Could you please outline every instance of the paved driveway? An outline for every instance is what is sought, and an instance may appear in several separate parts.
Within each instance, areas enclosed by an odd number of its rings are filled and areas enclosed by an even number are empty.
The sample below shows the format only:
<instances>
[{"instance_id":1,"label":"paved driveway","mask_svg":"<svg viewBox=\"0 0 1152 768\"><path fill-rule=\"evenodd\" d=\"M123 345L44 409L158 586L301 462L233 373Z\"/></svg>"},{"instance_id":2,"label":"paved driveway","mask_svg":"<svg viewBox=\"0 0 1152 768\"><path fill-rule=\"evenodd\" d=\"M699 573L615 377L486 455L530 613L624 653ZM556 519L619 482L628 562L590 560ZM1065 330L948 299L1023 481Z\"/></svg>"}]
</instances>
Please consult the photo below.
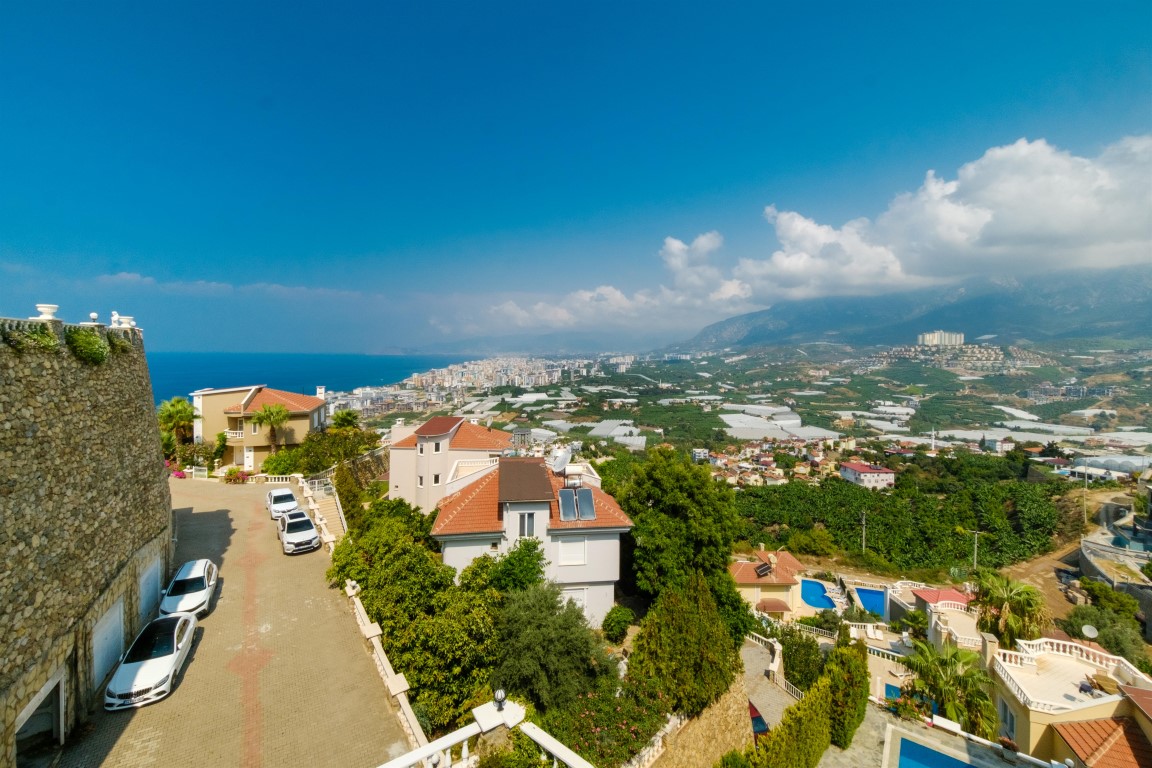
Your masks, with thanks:
<instances>
[{"instance_id":1,"label":"paved driveway","mask_svg":"<svg viewBox=\"0 0 1152 768\"><path fill-rule=\"evenodd\" d=\"M168 699L141 709L112 713L99 712L69 740L58 763L63 768L162 766L237 766L241 768L315 767L371 768L407 751L407 743L342 591L327 588L323 576L330 559L325 551L285 557L262 501L267 485L231 486L208 481L173 480L172 491L178 540L175 563L206 556L221 564L217 605L201 622L196 643L177 688Z\"/></svg>"}]
</instances>

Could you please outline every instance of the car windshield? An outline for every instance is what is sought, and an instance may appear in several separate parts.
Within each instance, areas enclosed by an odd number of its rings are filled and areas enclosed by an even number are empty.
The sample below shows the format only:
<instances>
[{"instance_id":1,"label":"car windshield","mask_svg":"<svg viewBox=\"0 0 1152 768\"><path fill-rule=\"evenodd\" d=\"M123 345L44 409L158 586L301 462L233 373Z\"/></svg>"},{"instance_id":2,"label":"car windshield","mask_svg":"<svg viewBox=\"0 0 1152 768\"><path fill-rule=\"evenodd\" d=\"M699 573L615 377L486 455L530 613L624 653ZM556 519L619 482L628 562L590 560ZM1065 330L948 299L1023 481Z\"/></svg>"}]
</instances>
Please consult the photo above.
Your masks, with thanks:
<instances>
[{"instance_id":1,"label":"car windshield","mask_svg":"<svg viewBox=\"0 0 1152 768\"><path fill-rule=\"evenodd\" d=\"M314 530L314 527L310 520L305 519L301 520L288 521L286 529L287 533L299 533Z\"/></svg>"},{"instance_id":2,"label":"car windshield","mask_svg":"<svg viewBox=\"0 0 1152 768\"><path fill-rule=\"evenodd\" d=\"M124 663L138 663L172 654L175 649L175 628L179 619L174 617L155 620L148 625L133 643L124 659Z\"/></svg>"},{"instance_id":3,"label":"car windshield","mask_svg":"<svg viewBox=\"0 0 1152 768\"><path fill-rule=\"evenodd\" d=\"M273 503L276 504L295 502L294 494L289 493L285 493L281 494L275 494L273 497Z\"/></svg>"},{"instance_id":4,"label":"car windshield","mask_svg":"<svg viewBox=\"0 0 1152 768\"><path fill-rule=\"evenodd\" d=\"M167 594L170 596L179 596L201 591L207 587L203 576L176 580L171 585Z\"/></svg>"}]
</instances>

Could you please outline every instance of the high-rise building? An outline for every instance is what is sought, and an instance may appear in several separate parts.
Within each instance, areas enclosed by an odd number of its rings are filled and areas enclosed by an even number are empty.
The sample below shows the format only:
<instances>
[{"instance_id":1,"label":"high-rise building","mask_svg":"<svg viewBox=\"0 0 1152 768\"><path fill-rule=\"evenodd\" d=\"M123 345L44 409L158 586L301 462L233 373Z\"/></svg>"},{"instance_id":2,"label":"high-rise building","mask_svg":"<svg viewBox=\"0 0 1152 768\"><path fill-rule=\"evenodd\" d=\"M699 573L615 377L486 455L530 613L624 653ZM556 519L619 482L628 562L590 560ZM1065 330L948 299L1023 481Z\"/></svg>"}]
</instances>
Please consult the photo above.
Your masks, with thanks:
<instances>
[{"instance_id":1,"label":"high-rise building","mask_svg":"<svg viewBox=\"0 0 1152 768\"><path fill-rule=\"evenodd\" d=\"M964 342L964 333L952 332L940 330L919 334L917 344L921 346L963 346Z\"/></svg>"}]
</instances>

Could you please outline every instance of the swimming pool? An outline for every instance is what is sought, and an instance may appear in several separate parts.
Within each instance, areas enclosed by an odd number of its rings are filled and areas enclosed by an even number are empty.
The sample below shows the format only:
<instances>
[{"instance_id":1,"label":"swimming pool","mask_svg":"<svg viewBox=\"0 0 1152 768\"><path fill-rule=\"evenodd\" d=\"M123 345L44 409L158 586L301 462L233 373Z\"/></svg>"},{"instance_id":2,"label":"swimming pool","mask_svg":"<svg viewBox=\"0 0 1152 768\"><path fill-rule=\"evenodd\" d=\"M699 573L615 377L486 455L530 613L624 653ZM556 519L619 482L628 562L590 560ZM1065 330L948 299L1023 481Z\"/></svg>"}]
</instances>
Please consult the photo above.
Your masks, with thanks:
<instances>
[{"instance_id":1,"label":"swimming pool","mask_svg":"<svg viewBox=\"0 0 1152 768\"><path fill-rule=\"evenodd\" d=\"M970 768L971 763L961 761L907 738L902 738L899 747L899 757L898 768Z\"/></svg>"},{"instance_id":2,"label":"swimming pool","mask_svg":"<svg viewBox=\"0 0 1152 768\"><path fill-rule=\"evenodd\" d=\"M887 620L887 611L886 590L857 587L856 592L860 603L863 608L868 611L879 615L882 619Z\"/></svg>"},{"instance_id":3,"label":"swimming pool","mask_svg":"<svg viewBox=\"0 0 1152 768\"><path fill-rule=\"evenodd\" d=\"M833 609L836 607L834 602L828 595L825 585L820 582L808 579L801 579L801 593L803 602L812 607L819 609Z\"/></svg>"}]
</instances>

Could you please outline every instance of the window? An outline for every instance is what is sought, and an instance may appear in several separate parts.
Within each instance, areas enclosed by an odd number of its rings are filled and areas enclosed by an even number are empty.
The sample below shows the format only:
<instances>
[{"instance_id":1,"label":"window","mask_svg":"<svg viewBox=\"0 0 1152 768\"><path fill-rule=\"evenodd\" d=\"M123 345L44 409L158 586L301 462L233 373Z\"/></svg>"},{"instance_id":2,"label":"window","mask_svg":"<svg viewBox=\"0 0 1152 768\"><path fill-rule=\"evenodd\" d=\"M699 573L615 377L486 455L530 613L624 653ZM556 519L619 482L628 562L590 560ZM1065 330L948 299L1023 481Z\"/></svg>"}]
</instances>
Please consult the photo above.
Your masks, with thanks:
<instances>
[{"instance_id":1,"label":"window","mask_svg":"<svg viewBox=\"0 0 1152 768\"><path fill-rule=\"evenodd\" d=\"M253 435L257 435L259 432L259 425L255 423L254 422L251 426Z\"/></svg>"},{"instance_id":2,"label":"window","mask_svg":"<svg viewBox=\"0 0 1152 768\"><path fill-rule=\"evenodd\" d=\"M439 474L434 474L433 477L433 485L436 486L440 485L440 479L441 475Z\"/></svg>"},{"instance_id":3,"label":"window","mask_svg":"<svg viewBox=\"0 0 1152 768\"><path fill-rule=\"evenodd\" d=\"M437 441L434 445L434 453L440 453L441 451L441 442Z\"/></svg>"},{"instance_id":4,"label":"window","mask_svg":"<svg viewBox=\"0 0 1152 768\"><path fill-rule=\"evenodd\" d=\"M499 542L497 541L493 541L490 545L490 551L494 552L498 552L499 546Z\"/></svg>"},{"instance_id":5,"label":"window","mask_svg":"<svg viewBox=\"0 0 1152 768\"><path fill-rule=\"evenodd\" d=\"M418 454L423 456L424 452L424 444L419 442L418 447Z\"/></svg>"},{"instance_id":6,"label":"window","mask_svg":"<svg viewBox=\"0 0 1152 768\"><path fill-rule=\"evenodd\" d=\"M558 539L558 565L565 566L585 565L587 561L586 537L570 538L566 538Z\"/></svg>"},{"instance_id":7,"label":"window","mask_svg":"<svg viewBox=\"0 0 1152 768\"><path fill-rule=\"evenodd\" d=\"M418 478L417 487L422 488L424 487L424 480L423 475L419 475Z\"/></svg>"},{"instance_id":8,"label":"window","mask_svg":"<svg viewBox=\"0 0 1152 768\"><path fill-rule=\"evenodd\" d=\"M586 588L570 588L562 591L561 598L564 603L570 601L583 611L586 606Z\"/></svg>"},{"instance_id":9,"label":"window","mask_svg":"<svg viewBox=\"0 0 1152 768\"><path fill-rule=\"evenodd\" d=\"M999 711L1001 726L1001 734L1011 739L1015 739L1015 727L1016 717L1012 710L1004 699L1000 697L999 702Z\"/></svg>"},{"instance_id":10,"label":"window","mask_svg":"<svg viewBox=\"0 0 1152 768\"><path fill-rule=\"evenodd\" d=\"M528 537L534 537L534 513L522 513L519 517L519 537L523 538Z\"/></svg>"}]
</instances>

